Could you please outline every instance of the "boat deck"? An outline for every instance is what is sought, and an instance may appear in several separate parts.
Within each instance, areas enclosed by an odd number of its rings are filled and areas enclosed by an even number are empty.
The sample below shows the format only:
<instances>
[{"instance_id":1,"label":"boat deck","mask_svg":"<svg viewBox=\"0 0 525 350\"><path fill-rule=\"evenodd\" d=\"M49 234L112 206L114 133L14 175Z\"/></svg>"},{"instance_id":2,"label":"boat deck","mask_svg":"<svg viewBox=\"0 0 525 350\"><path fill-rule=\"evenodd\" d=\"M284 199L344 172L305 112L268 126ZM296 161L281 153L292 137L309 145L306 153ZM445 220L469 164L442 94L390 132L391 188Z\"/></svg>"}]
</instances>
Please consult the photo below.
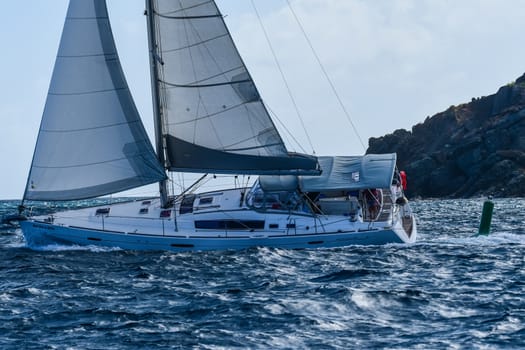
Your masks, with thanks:
<instances>
[{"instance_id":1,"label":"boat deck","mask_svg":"<svg viewBox=\"0 0 525 350\"><path fill-rule=\"evenodd\" d=\"M35 218L38 222L68 227L118 233L176 237L243 237L266 236L299 235L312 235L321 233L373 231L392 227L392 221L389 213L381 212L377 221L353 221L349 216L341 215L320 215L296 211L271 210L257 211L241 206L233 194L229 196L223 193L223 202L234 203L228 207L224 205L195 206L193 212L180 215L180 205L167 209L161 209L158 199L140 201L62 212L49 216Z\"/></svg>"}]
</instances>

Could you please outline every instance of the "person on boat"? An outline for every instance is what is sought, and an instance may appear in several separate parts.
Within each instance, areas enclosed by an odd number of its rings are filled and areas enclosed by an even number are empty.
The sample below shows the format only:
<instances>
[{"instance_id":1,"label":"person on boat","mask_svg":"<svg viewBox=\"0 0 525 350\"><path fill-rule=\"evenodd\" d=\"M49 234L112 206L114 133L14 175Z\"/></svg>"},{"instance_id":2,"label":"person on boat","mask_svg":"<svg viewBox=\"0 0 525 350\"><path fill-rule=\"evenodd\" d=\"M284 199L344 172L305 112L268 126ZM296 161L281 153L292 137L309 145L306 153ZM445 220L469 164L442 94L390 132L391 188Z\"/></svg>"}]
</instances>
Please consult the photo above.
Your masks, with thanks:
<instances>
[{"instance_id":1,"label":"person on boat","mask_svg":"<svg viewBox=\"0 0 525 350\"><path fill-rule=\"evenodd\" d=\"M347 196L349 199L353 197L358 198L359 196L359 191L355 190L353 191L349 191L347 192Z\"/></svg>"},{"instance_id":2,"label":"person on boat","mask_svg":"<svg viewBox=\"0 0 525 350\"><path fill-rule=\"evenodd\" d=\"M365 191L365 197L369 214L369 216L370 220L374 220L376 219L378 215L381 202L381 196L380 192L376 189L369 189Z\"/></svg>"},{"instance_id":3,"label":"person on boat","mask_svg":"<svg viewBox=\"0 0 525 350\"><path fill-rule=\"evenodd\" d=\"M406 191L407 189L407 177L406 172L402 170L401 172L400 170L400 175L401 183L403 190Z\"/></svg>"},{"instance_id":4,"label":"person on boat","mask_svg":"<svg viewBox=\"0 0 525 350\"><path fill-rule=\"evenodd\" d=\"M401 198L402 194L402 193L400 181L396 178L394 178L391 185L391 195L394 203L400 196Z\"/></svg>"},{"instance_id":5,"label":"person on boat","mask_svg":"<svg viewBox=\"0 0 525 350\"><path fill-rule=\"evenodd\" d=\"M346 194L346 199L349 203L348 208L348 215L350 218L352 222L362 219L362 213L360 204L358 199L359 197L359 191L348 191Z\"/></svg>"}]
</instances>

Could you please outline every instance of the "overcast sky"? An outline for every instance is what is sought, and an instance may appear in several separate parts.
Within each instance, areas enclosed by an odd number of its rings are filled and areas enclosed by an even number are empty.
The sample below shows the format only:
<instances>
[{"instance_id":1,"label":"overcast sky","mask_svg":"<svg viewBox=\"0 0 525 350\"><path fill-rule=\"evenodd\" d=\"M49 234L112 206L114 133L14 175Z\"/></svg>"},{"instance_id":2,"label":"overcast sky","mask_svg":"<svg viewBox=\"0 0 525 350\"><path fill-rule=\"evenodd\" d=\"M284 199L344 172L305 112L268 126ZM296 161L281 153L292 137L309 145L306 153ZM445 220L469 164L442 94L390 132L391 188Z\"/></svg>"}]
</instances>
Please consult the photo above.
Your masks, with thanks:
<instances>
[{"instance_id":1,"label":"overcast sky","mask_svg":"<svg viewBox=\"0 0 525 350\"><path fill-rule=\"evenodd\" d=\"M513 81L525 72L525 0L289 0L366 145L369 137L381 136L400 128L410 129L414 125L452 105L470 101L474 97L492 94L501 86ZM17 199L22 197L67 7L67 0L2 1L3 16L0 25L0 36L3 49L0 58L1 81L0 88L0 199ZM362 154L363 150L313 55L285 0L254 0L297 104L317 155L345 155ZM251 0L217 0L240 51L265 101L309 154L312 150L282 80L251 4ZM152 134L149 74L143 0L108 0L108 6L119 53L131 90L148 131ZM287 135L286 131L276 122L290 150L302 151Z\"/></svg>"}]
</instances>

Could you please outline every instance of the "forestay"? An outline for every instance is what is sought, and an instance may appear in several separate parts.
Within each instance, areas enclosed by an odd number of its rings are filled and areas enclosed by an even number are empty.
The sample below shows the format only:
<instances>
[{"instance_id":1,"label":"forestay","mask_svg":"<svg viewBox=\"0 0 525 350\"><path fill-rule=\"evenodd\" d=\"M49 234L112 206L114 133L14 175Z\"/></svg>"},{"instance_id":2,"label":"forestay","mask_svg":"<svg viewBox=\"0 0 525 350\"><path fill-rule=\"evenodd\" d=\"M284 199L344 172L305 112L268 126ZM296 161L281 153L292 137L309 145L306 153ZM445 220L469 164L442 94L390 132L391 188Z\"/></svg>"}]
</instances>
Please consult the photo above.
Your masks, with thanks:
<instances>
[{"instance_id":1,"label":"forestay","mask_svg":"<svg viewBox=\"0 0 525 350\"><path fill-rule=\"evenodd\" d=\"M163 122L168 167L174 171L226 173L255 173L259 174L316 173L316 157L288 153L235 46L222 17L214 1L204 0L151 0L153 13L148 14L153 22L154 57L158 63L158 86L161 118Z\"/></svg>"},{"instance_id":2,"label":"forestay","mask_svg":"<svg viewBox=\"0 0 525 350\"><path fill-rule=\"evenodd\" d=\"M72 0L70 3L44 111L24 198L30 200L66 200L88 198L121 191L162 180L165 176L163 168L158 161L145 131L125 80L115 46L104 0Z\"/></svg>"}]
</instances>

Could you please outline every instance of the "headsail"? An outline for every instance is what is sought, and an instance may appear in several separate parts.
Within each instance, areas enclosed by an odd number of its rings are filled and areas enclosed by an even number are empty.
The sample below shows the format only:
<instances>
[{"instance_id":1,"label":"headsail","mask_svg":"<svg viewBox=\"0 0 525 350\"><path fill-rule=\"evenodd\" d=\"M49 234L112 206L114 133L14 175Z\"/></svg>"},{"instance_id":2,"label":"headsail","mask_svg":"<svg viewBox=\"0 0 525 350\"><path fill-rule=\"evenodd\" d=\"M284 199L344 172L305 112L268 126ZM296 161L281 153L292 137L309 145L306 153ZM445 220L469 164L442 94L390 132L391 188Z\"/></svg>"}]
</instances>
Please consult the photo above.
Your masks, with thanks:
<instances>
[{"instance_id":1,"label":"headsail","mask_svg":"<svg viewBox=\"0 0 525 350\"><path fill-rule=\"evenodd\" d=\"M214 1L206 0L151 0L153 12L148 15L153 22L153 55L158 62L158 86L161 118L163 122L167 164L170 170L197 172L278 174L297 173L318 173L316 157L288 153L282 140L270 117L225 25L223 18Z\"/></svg>"},{"instance_id":2,"label":"headsail","mask_svg":"<svg viewBox=\"0 0 525 350\"><path fill-rule=\"evenodd\" d=\"M69 6L59 49L43 115L24 198L30 200L66 200L88 198L126 190L162 180L166 176L162 166L157 159L128 88L117 53L109 21L105 0L71 0Z\"/></svg>"}]
</instances>

